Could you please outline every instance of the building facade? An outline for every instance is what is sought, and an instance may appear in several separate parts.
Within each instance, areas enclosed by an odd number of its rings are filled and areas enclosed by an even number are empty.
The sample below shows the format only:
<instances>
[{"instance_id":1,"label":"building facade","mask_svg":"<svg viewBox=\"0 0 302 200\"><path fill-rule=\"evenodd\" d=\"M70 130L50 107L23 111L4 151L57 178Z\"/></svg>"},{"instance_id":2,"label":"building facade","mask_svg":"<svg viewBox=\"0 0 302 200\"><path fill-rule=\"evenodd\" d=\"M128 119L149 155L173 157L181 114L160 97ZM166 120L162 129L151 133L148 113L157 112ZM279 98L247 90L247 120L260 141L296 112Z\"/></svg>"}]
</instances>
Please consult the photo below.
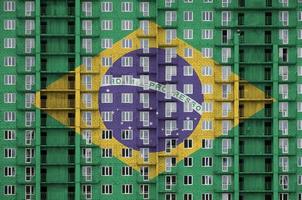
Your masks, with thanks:
<instances>
[{"instance_id":1,"label":"building facade","mask_svg":"<svg viewBox=\"0 0 302 200\"><path fill-rule=\"evenodd\" d=\"M74 0L2 0L0 4L0 156L0 200L7 200L66 200L137 200L141 199L160 200L302 200L302 0Z\"/></svg>"}]
</instances>

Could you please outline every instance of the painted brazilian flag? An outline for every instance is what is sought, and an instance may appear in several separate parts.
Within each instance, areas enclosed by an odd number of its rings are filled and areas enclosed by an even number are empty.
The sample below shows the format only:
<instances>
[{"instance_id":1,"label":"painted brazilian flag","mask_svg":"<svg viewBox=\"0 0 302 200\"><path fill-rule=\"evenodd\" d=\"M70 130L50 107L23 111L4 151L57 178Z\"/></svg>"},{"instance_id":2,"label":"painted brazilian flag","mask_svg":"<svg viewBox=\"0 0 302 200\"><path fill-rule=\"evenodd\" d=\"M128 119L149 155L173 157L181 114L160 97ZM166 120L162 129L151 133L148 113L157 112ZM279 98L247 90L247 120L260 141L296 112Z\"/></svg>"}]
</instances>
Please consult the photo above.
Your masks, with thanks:
<instances>
[{"instance_id":1,"label":"painted brazilian flag","mask_svg":"<svg viewBox=\"0 0 302 200\"><path fill-rule=\"evenodd\" d=\"M63 75L48 83L46 88L36 93L40 97L47 93L47 108L41 108L48 116L48 123L58 127L66 127L76 131L76 137L81 137L81 166L92 166L92 180L86 182L92 185L93 194L96 199L141 199L146 198L164 200L167 194L172 198L175 193L191 193L200 198L202 193L210 192L214 189L202 186L202 182L210 182L215 180L214 184L221 184L221 177L214 172L219 171L224 164L220 157L232 157L234 150L232 146L232 140L227 140L233 137L235 128L239 123L239 117L248 118L263 112L265 95L263 91L247 81L241 80L247 93L245 98L251 99L255 102L244 102L239 106L239 76L232 72L232 66L222 66L211 57L212 52L208 44L202 44L199 39L185 40L179 36L185 29L185 24L179 25L180 32L175 32L171 29L167 29L163 24L141 20L141 28L135 29L130 32L118 31L109 34L105 31L101 32L102 39L113 38L114 42L110 48L101 49L98 54L89 59L82 59L83 63L75 68L75 110L63 110L57 109L66 107L65 101L59 99L66 99L68 84L72 79L70 74ZM131 194L127 195L122 194L125 184L131 184ZM112 194L103 194L107 185L111 188ZM119 21L123 16L115 16L114 23ZM75 123L71 122L72 113L75 113ZM190 187L183 186L185 182L194 184ZM214 180L207 180L206 175L210 175ZM83 180L85 183L84 170L81 170ZM243 109L239 111L239 107L245 105ZM214 52L214 57L220 54Z\"/></svg>"}]
</instances>

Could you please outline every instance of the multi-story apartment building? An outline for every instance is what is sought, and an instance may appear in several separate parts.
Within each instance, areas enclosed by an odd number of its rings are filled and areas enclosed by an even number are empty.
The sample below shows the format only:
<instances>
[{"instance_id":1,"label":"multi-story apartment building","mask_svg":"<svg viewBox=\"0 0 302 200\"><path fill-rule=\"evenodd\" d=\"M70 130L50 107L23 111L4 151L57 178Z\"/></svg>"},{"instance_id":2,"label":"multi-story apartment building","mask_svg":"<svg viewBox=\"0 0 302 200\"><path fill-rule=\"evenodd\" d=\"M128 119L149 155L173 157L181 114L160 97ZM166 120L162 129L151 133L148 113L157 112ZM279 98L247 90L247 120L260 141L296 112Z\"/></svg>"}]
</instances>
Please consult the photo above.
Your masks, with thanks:
<instances>
[{"instance_id":1,"label":"multi-story apartment building","mask_svg":"<svg viewBox=\"0 0 302 200\"><path fill-rule=\"evenodd\" d=\"M7 200L64 200L137 200L141 199L160 200L302 200L302 0L296 0L34 0L1 0L0 5L0 161L0 200Z\"/></svg>"}]
</instances>

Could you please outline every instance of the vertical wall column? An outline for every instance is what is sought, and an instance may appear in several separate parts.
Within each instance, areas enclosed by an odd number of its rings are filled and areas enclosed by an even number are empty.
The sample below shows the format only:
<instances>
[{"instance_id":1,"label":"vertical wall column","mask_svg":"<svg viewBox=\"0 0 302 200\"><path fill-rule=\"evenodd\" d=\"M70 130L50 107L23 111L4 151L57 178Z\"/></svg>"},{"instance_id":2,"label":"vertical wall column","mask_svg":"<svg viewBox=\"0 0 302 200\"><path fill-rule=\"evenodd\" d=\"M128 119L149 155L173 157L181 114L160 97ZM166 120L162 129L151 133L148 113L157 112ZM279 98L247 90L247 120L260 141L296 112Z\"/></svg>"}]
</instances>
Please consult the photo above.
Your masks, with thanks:
<instances>
[{"instance_id":1,"label":"vertical wall column","mask_svg":"<svg viewBox=\"0 0 302 200\"><path fill-rule=\"evenodd\" d=\"M235 73L234 80L234 124L237 126L235 127L234 128L234 178L234 200L239 200L239 126L239 76L239 33L235 33L234 36L234 75Z\"/></svg>"},{"instance_id":2,"label":"vertical wall column","mask_svg":"<svg viewBox=\"0 0 302 200\"><path fill-rule=\"evenodd\" d=\"M76 134L80 134L81 130L80 128L81 124L80 117L81 119L80 113L81 115L80 108L80 88L81 84L80 73L80 67L79 67L81 62L80 59L80 48L81 50L80 41L80 36L81 26L80 22L81 8L80 1L75 1L75 67L76 65L75 72L75 131L76 135L75 140L75 200L80 200L81 189L80 185L81 171L81 164L80 166L81 158L80 139L81 137Z\"/></svg>"},{"instance_id":3,"label":"vertical wall column","mask_svg":"<svg viewBox=\"0 0 302 200\"><path fill-rule=\"evenodd\" d=\"M40 200L41 198L41 180L40 175L41 167L41 158L40 151L41 153L40 144L41 144L40 137L41 130L40 129L41 126L40 121L41 112L39 108L40 108L41 105L40 100L40 93L36 91L40 91L40 68L41 70L40 63L40 11L40 0L36 0L35 3L35 81L36 79L35 88L36 93L35 98L36 107L35 110L35 162L35 187L34 191L36 200Z\"/></svg>"},{"instance_id":4,"label":"vertical wall column","mask_svg":"<svg viewBox=\"0 0 302 200\"><path fill-rule=\"evenodd\" d=\"M273 102L273 200L278 200L278 189L279 187L278 172L279 163L278 158L278 153L279 149L278 144L278 130L279 132L278 125L278 117L279 113L278 102L279 93L278 88L278 80L279 76L278 69L278 45L273 45L273 67L272 71L273 75L273 90L272 97L274 98L275 102Z\"/></svg>"}]
</instances>

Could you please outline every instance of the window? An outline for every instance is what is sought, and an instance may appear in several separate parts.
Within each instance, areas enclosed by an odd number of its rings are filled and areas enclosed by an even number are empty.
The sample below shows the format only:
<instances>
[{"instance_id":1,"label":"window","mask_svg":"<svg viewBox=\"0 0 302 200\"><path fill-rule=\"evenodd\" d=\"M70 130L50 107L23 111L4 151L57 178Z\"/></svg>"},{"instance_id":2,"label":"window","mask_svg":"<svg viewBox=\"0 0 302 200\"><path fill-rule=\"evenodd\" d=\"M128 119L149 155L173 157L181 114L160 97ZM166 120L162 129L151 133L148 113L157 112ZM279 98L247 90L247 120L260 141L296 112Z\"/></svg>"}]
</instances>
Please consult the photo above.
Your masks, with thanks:
<instances>
[{"instance_id":1,"label":"window","mask_svg":"<svg viewBox=\"0 0 302 200\"><path fill-rule=\"evenodd\" d=\"M222 84L222 98L227 99L232 90L232 85L230 84Z\"/></svg>"},{"instance_id":2,"label":"window","mask_svg":"<svg viewBox=\"0 0 302 200\"><path fill-rule=\"evenodd\" d=\"M140 11L144 17L150 16L149 15L149 2L140 2Z\"/></svg>"},{"instance_id":3,"label":"window","mask_svg":"<svg viewBox=\"0 0 302 200\"><path fill-rule=\"evenodd\" d=\"M213 112L213 102L203 102L202 104L202 108L204 112Z\"/></svg>"},{"instance_id":4,"label":"window","mask_svg":"<svg viewBox=\"0 0 302 200\"><path fill-rule=\"evenodd\" d=\"M88 93L83 93L82 96L82 101L85 106L85 108L92 108L92 94ZM113 95L110 93L102 93L101 96L101 100L102 98L101 102L103 103L104 95L105 97L106 95L105 100L107 100L109 101L110 99L110 95Z\"/></svg>"},{"instance_id":5,"label":"window","mask_svg":"<svg viewBox=\"0 0 302 200\"><path fill-rule=\"evenodd\" d=\"M203 11L202 14L202 21L213 21L213 12L211 11Z\"/></svg>"},{"instance_id":6,"label":"window","mask_svg":"<svg viewBox=\"0 0 302 200\"><path fill-rule=\"evenodd\" d=\"M227 63L231 57L231 48L222 48L221 51L221 59L223 63Z\"/></svg>"},{"instance_id":7,"label":"window","mask_svg":"<svg viewBox=\"0 0 302 200\"><path fill-rule=\"evenodd\" d=\"M92 71L92 57L83 57L82 60L82 62L84 66L86 71Z\"/></svg>"},{"instance_id":8,"label":"window","mask_svg":"<svg viewBox=\"0 0 302 200\"><path fill-rule=\"evenodd\" d=\"M90 166L83 166L82 169L82 174L84 178L85 181L92 181L92 167Z\"/></svg>"},{"instance_id":9,"label":"window","mask_svg":"<svg viewBox=\"0 0 302 200\"><path fill-rule=\"evenodd\" d=\"M167 44L171 44L172 41L177 38L177 33L176 29L166 29L165 32L165 37L166 35L165 41Z\"/></svg>"},{"instance_id":10,"label":"window","mask_svg":"<svg viewBox=\"0 0 302 200\"><path fill-rule=\"evenodd\" d=\"M191 11L184 11L183 15L184 19L184 21L193 21L193 12Z\"/></svg>"},{"instance_id":11,"label":"window","mask_svg":"<svg viewBox=\"0 0 302 200\"><path fill-rule=\"evenodd\" d=\"M184 142L184 148L192 148L193 146L193 140L191 139L185 139Z\"/></svg>"},{"instance_id":12,"label":"window","mask_svg":"<svg viewBox=\"0 0 302 200\"><path fill-rule=\"evenodd\" d=\"M92 125L92 112L91 112L86 111L82 112L82 122L84 126L86 126L91 127Z\"/></svg>"},{"instance_id":13,"label":"window","mask_svg":"<svg viewBox=\"0 0 302 200\"><path fill-rule=\"evenodd\" d=\"M122 194L132 194L132 185L130 184L123 184L122 187Z\"/></svg>"},{"instance_id":14,"label":"window","mask_svg":"<svg viewBox=\"0 0 302 200\"><path fill-rule=\"evenodd\" d=\"M222 11L221 14L221 19L222 17L221 22L222 24L220 25L225 26L229 26L229 22L231 21L231 11Z\"/></svg>"},{"instance_id":15,"label":"window","mask_svg":"<svg viewBox=\"0 0 302 200\"><path fill-rule=\"evenodd\" d=\"M15 167L12 167L8 166L10 167L4 167L4 176L7 177L15 177L16 173L16 171Z\"/></svg>"},{"instance_id":16,"label":"window","mask_svg":"<svg viewBox=\"0 0 302 200\"><path fill-rule=\"evenodd\" d=\"M185 176L184 177L184 185L192 185L193 183L193 176L189 175Z\"/></svg>"},{"instance_id":17,"label":"window","mask_svg":"<svg viewBox=\"0 0 302 200\"><path fill-rule=\"evenodd\" d=\"M35 120L35 112L25 112L25 127L31 127L33 124Z\"/></svg>"},{"instance_id":18,"label":"window","mask_svg":"<svg viewBox=\"0 0 302 200\"><path fill-rule=\"evenodd\" d=\"M16 26L16 21L14 20L4 20L4 30L15 30Z\"/></svg>"},{"instance_id":19,"label":"window","mask_svg":"<svg viewBox=\"0 0 302 200\"><path fill-rule=\"evenodd\" d=\"M133 67L133 57L128 56L124 56L123 58L122 56L121 65L123 67Z\"/></svg>"},{"instance_id":20,"label":"window","mask_svg":"<svg viewBox=\"0 0 302 200\"><path fill-rule=\"evenodd\" d=\"M231 103L227 102L223 102L225 103L222 103L222 117L227 117L231 111Z\"/></svg>"},{"instance_id":21,"label":"window","mask_svg":"<svg viewBox=\"0 0 302 200\"><path fill-rule=\"evenodd\" d=\"M172 81L172 78L177 75L177 67L175 66L166 66L165 69L165 81Z\"/></svg>"},{"instance_id":22,"label":"window","mask_svg":"<svg viewBox=\"0 0 302 200\"><path fill-rule=\"evenodd\" d=\"M123 39L122 42L122 48L132 48L132 40L130 39Z\"/></svg>"},{"instance_id":23,"label":"window","mask_svg":"<svg viewBox=\"0 0 302 200\"><path fill-rule=\"evenodd\" d=\"M298 19L298 21L302 21L302 11L298 11L297 15Z\"/></svg>"},{"instance_id":24,"label":"window","mask_svg":"<svg viewBox=\"0 0 302 200\"><path fill-rule=\"evenodd\" d=\"M186 39L193 39L193 29L184 29L183 34L183 38Z\"/></svg>"},{"instance_id":25,"label":"window","mask_svg":"<svg viewBox=\"0 0 302 200\"><path fill-rule=\"evenodd\" d=\"M188 65L189 66L184 66L183 68L183 72L184 76L193 76L193 67Z\"/></svg>"},{"instance_id":26,"label":"window","mask_svg":"<svg viewBox=\"0 0 302 200\"><path fill-rule=\"evenodd\" d=\"M212 58L213 56L213 48L202 48L201 51L203 57L206 58Z\"/></svg>"},{"instance_id":27,"label":"window","mask_svg":"<svg viewBox=\"0 0 302 200\"><path fill-rule=\"evenodd\" d=\"M228 120L222 120L222 135L228 135L228 132L231 130L232 126L232 121Z\"/></svg>"},{"instance_id":28,"label":"window","mask_svg":"<svg viewBox=\"0 0 302 200\"><path fill-rule=\"evenodd\" d=\"M101 48L107 49L108 48L112 48L113 42L113 40L109 38L102 38L101 41Z\"/></svg>"},{"instance_id":29,"label":"window","mask_svg":"<svg viewBox=\"0 0 302 200\"><path fill-rule=\"evenodd\" d=\"M31 145L34 138L34 131L32 130L25 130L25 139L24 144L27 145Z\"/></svg>"},{"instance_id":30,"label":"window","mask_svg":"<svg viewBox=\"0 0 302 200\"><path fill-rule=\"evenodd\" d=\"M25 59L25 71L27 72L31 72L33 68L35 65L35 57L33 56L26 56Z\"/></svg>"},{"instance_id":31,"label":"window","mask_svg":"<svg viewBox=\"0 0 302 200\"><path fill-rule=\"evenodd\" d=\"M87 2L89 1L85 2L82 2L82 12L84 12L84 15L87 16L92 16L92 2Z\"/></svg>"},{"instance_id":32,"label":"window","mask_svg":"<svg viewBox=\"0 0 302 200\"><path fill-rule=\"evenodd\" d=\"M173 25L171 24L176 21L177 17L177 12L175 11L165 11L165 25L169 26Z\"/></svg>"},{"instance_id":33,"label":"window","mask_svg":"<svg viewBox=\"0 0 302 200\"><path fill-rule=\"evenodd\" d=\"M282 42L282 44L288 44L288 40L289 34L288 29L282 29L280 30L279 31L279 38Z\"/></svg>"},{"instance_id":34,"label":"window","mask_svg":"<svg viewBox=\"0 0 302 200\"><path fill-rule=\"evenodd\" d=\"M15 11L16 8L15 1L4 1L3 4L4 2L4 7L3 8L5 12L10 12Z\"/></svg>"},{"instance_id":35,"label":"window","mask_svg":"<svg viewBox=\"0 0 302 200\"><path fill-rule=\"evenodd\" d=\"M82 192L84 196L85 199L88 200L92 199L92 189L91 185L83 185L82 188Z\"/></svg>"},{"instance_id":36,"label":"window","mask_svg":"<svg viewBox=\"0 0 302 200\"><path fill-rule=\"evenodd\" d=\"M231 185L231 176L229 175L224 175L221 177L222 181L222 188L221 186L222 190L228 190L230 185Z\"/></svg>"},{"instance_id":37,"label":"window","mask_svg":"<svg viewBox=\"0 0 302 200\"><path fill-rule=\"evenodd\" d=\"M101 12L112 12L113 10L113 3L111 2L101 2Z\"/></svg>"},{"instance_id":38,"label":"window","mask_svg":"<svg viewBox=\"0 0 302 200\"><path fill-rule=\"evenodd\" d=\"M121 23L121 30L133 30L133 20L122 20Z\"/></svg>"},{"instance_id":39,"label":"window","mask_svg":"<svg viewBox=\"0 0 302 200\"><path fill-rule=\"evenodd\" d=\"M104 57L100 58L102 59L102 66L105 67L111 67L113 62L112 59L112 57ZM103 79L104 81L106 77L110 77L110 75L104 75L104 79Z\"/></svg>"},{"instance_id":40,"label":"window","mask_svg":"<svg viewBox=\"0 0 302 200\"><path fill-rule=\"evenodd\" d=\"M25 167L25 181L31 181L33 176L34 176L35 173L34 168L35 167Z\"/></svg>"},{"instance_id":41,"label":"window","mask_svg":"<svg viewBox=\"0 0 302 200\"><path fill-rule=\"evenodd\" d=\"M281 150L283 154L287 154L289 149L289 142L287 138L281 138L283 139L279 139L279 147Z\"/></svg>"},{"instance_id":42,"label":"window","mask_svg":"<svg viewBox=\"0 0 302 200\"><path fill-rule=\"evenodd\" d=\"M108 121L112 121L113 119L113 112L107 111L103 111L102 113L101 111L101 116L103 121L105 122Z\"/></svg>"},{"instance_id":43,"label":"window","mask_svg":"<svg viewBox=\"0 0 302 200\"><path fill-rule=\"evenodd\" d=\"M11 104L16 103L16 93L4 93L4 103L8 103Z\"/></svg>"},{"instance_id":44,"label":"window","mask_svg":"<svg viewBox=\"0 0 302 200\"><path fill-rule=\"evenodd\" d=\"M101 176L112 176L113 173L112 168L111 166L101 166Z\"/></svg>"},{"instance_id":45,"label":"window","mask_svg":"<svg viewBox=\"0 0 302 200\"><path fill-rule=\"evenodd\" d=\"M302 112L302 102L297 102L297 112Z\"/></svg>"},{"instance_id":46,"label":"window","mask_svg":"<svg viewBox=\"0 0 302 200\"><path fill-rule=\"evenodd\" d=\"M233 166L232 165L232 158L230 157L222 157L222 162L221 160L222 164L222 170L223 172L227 172L229 167Z\"/></svg>"},{"instance_id":47,"label":"window","mask_svg":"<svg viewBox=\"0 0 302 200\"><path fill-rule=\"evenodd\" d=\"M297 56L298 58L302 58L302 48L301 47L297 47Z\"/></svg>"},{"instance_id":48,"label":"window","mask_svg":"<svg viewBox=\"0 0 302 200\"><path fill-rule=\"evenodd\" d=\"M16 112L12 111L8 111L4 112L4 121L7 122L15 122L16 120Z\"/></svg>"},{"instance_id":49,"label":"window","mask_svg":"<svg viewBox=\"0 0 302 200\"><path fill-rule=\"evenodd\" d=\"M127 158L133 157L132 156L132 149L128 148L123 148L122 151L122 157Z\"/></svg>"},{"instance_id":50,"label":"window","mask_svg":"<svg viewBox=\"0 0 302 200\"><path fill-rule=\"evenodd\" d=\"M14 148L4 148L4 158L15 158L16 156L16 149Z\"/></svg>"},{"instance_id":51,"label":"window","mask_svg":"<svg viewBox=\"0 0 302 200\"><path fill-rule=\"evenodd\" d=\"M149 39L140 39L140 47L143 51L143 53L149 53Z\"/></svg>"},{"instance_id":52,"label":"window","mask_svg":"<svg viewBox=\"0 0 302 200\"><path fill-rule=\"evenodd\" d=\"M213 165L213 158L211 157L202 157L201 160L201 166L204 167L212 167Z\"/></svg>"},{"instance_id":53,"label":"window","mask_svg":"<svg viewBox=\"0 0 302 200\"><path fill-rule=\"evenodd\" d=\"M85 38L87 39L82 39L82 48L85 49L85 53L92 53L92 39L89 39Z\"/></svg>"},{"instance_id":54,"label":"window","mask_svg":"<svg viewBox=\"0 0 302 200\"><path fill-rule=\"evenodd\" d=\"M172 188L176 183L176 176L174 175L166 175L165 178L165 189L167 190L171 190ZM169 199L169 200L173 200L171 199L173 198ZM174 199L176 199L175 197Z\"/></svg>"},{"instance_id":55,"label":"window","mask_svg":"<svg viewBox=\"0 0 302 200\"><path fill-rule=\"evenodd\" d=\"M210 175L202 175L201 178L201 184L204 185L212 185L213 183L213 177Z\"/></svg>"},{"instance_id":56,"label":"window","mask_svg":"<svg viewBox=\"0 0 302 200\"><path fill-rule=\"evenodd\" d=\"M187 120L183 120L183 130L193 130L193 120L185 119ZM190 103L186 103L186 104L183 105L186 106L188 104L190 105L190 108L188 109L184 109L184 112L192 112L192 108L191 107L192 107Z\"/></svg>"},{"instance_id":57,"label":"window","mask_svg":"<svg viewBox=\"0 0 302 200\"><path fill-rule=\"evenodd\" d=\"M133 3L131 2L122 2L121 5L121 11L124 12L132 12L133 10Z\"/></svg>"},{"instance_id":58,"label":"window","mask_svg":"<svg viewBox=\"0 0 302 200\"><path fill-rule=\"evenodd\" d=\"M139 23L139 27L143 33L145 35L149 35L150 31L150 25L149 20L140 20ZM166 31L165 29L166 35L167 38L167 32L169 32L169 29L167 29Z\"/></svg>"},{"instance_id":59,"label":"window","mask_svg":"<svg viewBox=\"0 0 302 200\"><path fill-rule=\"evenodd\" d=\"M4 66L8 67L12 67L16 66L16 57L8 56L6 57L4 57Z\"/></svg>"},{"instance_id":60,"label":"window","mask_svg":"<svg viewBox=\"0 0 302 200\"><path fill-rule=\"evenodd\" d=\"M101 138L106 140L111 139L112 139L112 134L113 136L112 130L102 130L101 134Z\"/></svg>"},{"instance_id":61,"label":"window","mask_svg":"<svg viewBox=\"0 0 302 200\"><path fill-rule=\"evenodd\" d=\"M121 103L125 103L129 104L133 103L133 93L122 93L121 96Z\"/></svg>"},{"instance_id":62,"label":"window","mask_svg":"<svg viewBox=\"0 0 302 200\"><path fill-rule=\"evenodd\" d=\"M149 67L150 61L149 57L140 57L140 67L144 68L143 69L143 72L149 72Z\"/></svg>"},{"instance_id":63,"label":"window","mask_svg":"<svg viewBox=\"0 0 302 200\"><path fill-rule=\"evenodd\" d=\"M172 167L175 167L176 165L176 158L174 157L169 157L165 158L165 172L170 172L172 171Z\"/></svg>"},{"instance_id":64,"label":"window","mask_svg":"<svg viewBox=\"0 0 302 200\"><path fill-rule=\"evenodd\" d=\"M4 48L15 48L16 46L16 38L4 38Z\"/></svg>"},{"instance_id":65,"label":"window","mask_svg":"<svg viewBox=\"0 0 302 200\"><path fill-rule=\"evenodd\" d=\"M213 71L211 66L202 66L201 71L202 71L202 75L205 76L212 76L213 75Z\"/></svg>"},{"instance_id":66,"label":"window","mask_svg":"<svg viewBox=\"0 0 302 200\"><path fill-rule=\"evenodd\" d=\"M16 186L14 185L5 185L4 188L4 195L15 195L16 193Z\"/></svg>"},{"instance_id":67,"label":"window","mask_svg":"<svg viewBox=\"0 0 302 200\"><path fill-rule=\"evenodd\" d=\"M289 180L289 176L287 175L280 175L279 178L279 182L283 190L288 190Z\"/></svg>"},{"instance_id":68,"label":"window","mask_svg":"<svg viewBox=\"0 0 302 200\"><path fill-rule=\"evenodd\" d=\"M140 135L140 140L142 140L144 145L148 145L149 143L149 130L141 130L139 131Z\"/></svg>"},{"instance_id":69,"label":"window","mask_svg":"<svg viewBox=\"0 0 302 200\"><path fill-rule=\"evenodd\" d=\"M90 148L83 148L82 151L82 157L83 159L84 157L85 163L91 163L92 161L92 149Z\"/></svg>"},{"instance_id":70,"label":"window","mask_svg":"<svg viewBox=\"0 0 302 200\"><path fill-rule=\"evenodd\" d=\"M82 81L84 86L86 90L91 90L92 88L92 76L90 75L83 75L82 77Z\"/></svg>"},{"instance_id":71,"label":"window","mask_svg":"<svg viewBox=\"0 0 302 200\"><path fill-rule=\"evenodd\" d=\"M213 140L211 139L202 139L201 144L201 148L206 149L212 149L213 147Z\"/></svg>"},{"instance_id":72,"label":"window","mask_svg":"<svg viewBox=\"0 0 302 200\"><path fill-rule=\"evenodd\" d=\"M202 29L201 32L202 39L207 39L205 40L212 39L213 39L213 29Z\"/></svg>"},{"instance_id":73,"label":"window","mask_svg":"<svg viewBox=\"0 0 302 200\"><path fill-rule=\"evenodd\" d=\"M210 84L203 84L202 87L202 94L212 94L213 92L213 86Z\"/></svg>"},{"instance_id":74,"label":"window","mask_svg":"<svg viewBox=\"0 0 302 200\"><path fill-rule=\"evenodd\" d=\"M34 85L35 81L35 75L25 75L25 90L32 90L32 86Z\"/></svg>"},{"instance_id":75,"label":"window","mask_svg":"<svg viewBox=\"0 0 302 200\"><path fill-rule=\"evenodd\" d=\"M124 140L132 140L133 138L133 130L127 129L122 129L121 132L121 139Z\"/></svg>"},{"instance_id":76,"label":"window","mask_svg":"<svg viewBox=\"0 0 302 200\"><path fill-rule=\"evenodd\" d=\"M184 48L184 57L187 58L192 58L193 56L193 49L191 48Z\"/></svg>"},{"instance_id":77,"label":"window","mask_svg":"<svg viewBox=\"0 0 302 200\"><path fill-rule=\"evenodd\" d=\"M82 135L83 140L84 140L86 145L91 145L92 143L92 134L91 130L83 130Z\"/></svg>"},{"instance_id":78,"label":"window","mask_svg":"<svg viewBox=\"0 0 302 200\"><path fill-rule=\"evenodd\" d=\"M112 149L110 148L104 148L103 150L102 148L101 157L104 158L112 158Z\"/></svg>"},{"instance_id":79,"label":"window","mask_svg":"<svg viewBox=\"0 0 302 200\"><path fill-rule=\"evenodd\" d=\"M33 20L25 20L25 27L24 32L25 30L25 35L31 35L33 32L35 28L35 21Z\"/></svg>"},{"instance_id":80,"label":"window","mask_svg":"<svg viewBox=\"0 0 302 200\"><path fill-rule=\"evenodd\" d=\"M225 81L229 80L229 76L231 75L231 70L232 72L231 66L222 66L221 71L222 71L221 75L221 79Z\"/></svg>"},{"instance_id":81,"label":"window","mask_svg":"<svg viewBox=\"0 0 302 200\"><path fill-rule=\"evenodd\" d=\"M101 20L101 30L112 30L113 26L113 20Z\"/></svg>"},{"instance_id":82,"label":"window","mask_svg":"<svg viewBox=\"0 0 302 200\"><path fill-rule=\"evenodd\" d=\"M33 104L34 106L35 98L35 94L33 93L25 93L25 108L32 108Z\"/></svg>"},{"instance_id":83,"label":"window","mask_svg":"<svg viewBox=\"0 0 302 200\"><path fill-rule=\"evenodd\" d=\"M102 194L112 194L112 185L107 184L103 184L101 185L102 191L101 189Z\"/></svg>"},{"instance_id":84,"label":"window","mask_svg":"<svg viewBox=\"0 0 302 200\"><path fill-rule=\"evenodd\" d=\"M133 171L132 167L127 166L123 166L121 169L121 175L124 176L132 176L133 172Z\"/></svg>"},{"instance_id":85,"label":"window","mask_svg":"<svg viewBox=\"0 0 302 200\"><path fill-rule=\"evenodd\" d=\"M192 167L193 165L193 158L191 157L185 157L184 160L184 166L187 167Z\"/></svg>"},{"instance_id":86,"label":"window","mask_svg":"<svg viewBox=\"0 0 302 200\"><path fill-rule=\"evenodd\" d=\"M279 14L279 20L282 24L284 26L288 26L289 19L289 15L288 11L280 11Z\"/></svg>"},{"instance_id":87,"label":"window","mask_svg":"<svg viewBox=\"0 0 302 200\"><path fill-rule=\"evenodd\" d=\"M14 130L4 130L4 140L15 140L16 138L16 131Z\"/></svg>"},{"instance_id":88,"label":"window","mask_svg":"<svg viewBox=\"0 0 302 200\"><path fill-rule=\"evenodd\" d=\"M85 33L85 35L92 35L92 20L83 20L82 23L82 29Z\"/></svg>"},{"instance_id":89,"label":"window","mask_svg":"<svg viewBox=\"0 0 302 200\"><path fill-rule=\"evenodd\" d=\"M221 144L222 142L221 150L222 148L222 153L224 154L228 154L230 149L231 149L232 143L231 139L222 139Z\"/></svg>"}]
</instances>

